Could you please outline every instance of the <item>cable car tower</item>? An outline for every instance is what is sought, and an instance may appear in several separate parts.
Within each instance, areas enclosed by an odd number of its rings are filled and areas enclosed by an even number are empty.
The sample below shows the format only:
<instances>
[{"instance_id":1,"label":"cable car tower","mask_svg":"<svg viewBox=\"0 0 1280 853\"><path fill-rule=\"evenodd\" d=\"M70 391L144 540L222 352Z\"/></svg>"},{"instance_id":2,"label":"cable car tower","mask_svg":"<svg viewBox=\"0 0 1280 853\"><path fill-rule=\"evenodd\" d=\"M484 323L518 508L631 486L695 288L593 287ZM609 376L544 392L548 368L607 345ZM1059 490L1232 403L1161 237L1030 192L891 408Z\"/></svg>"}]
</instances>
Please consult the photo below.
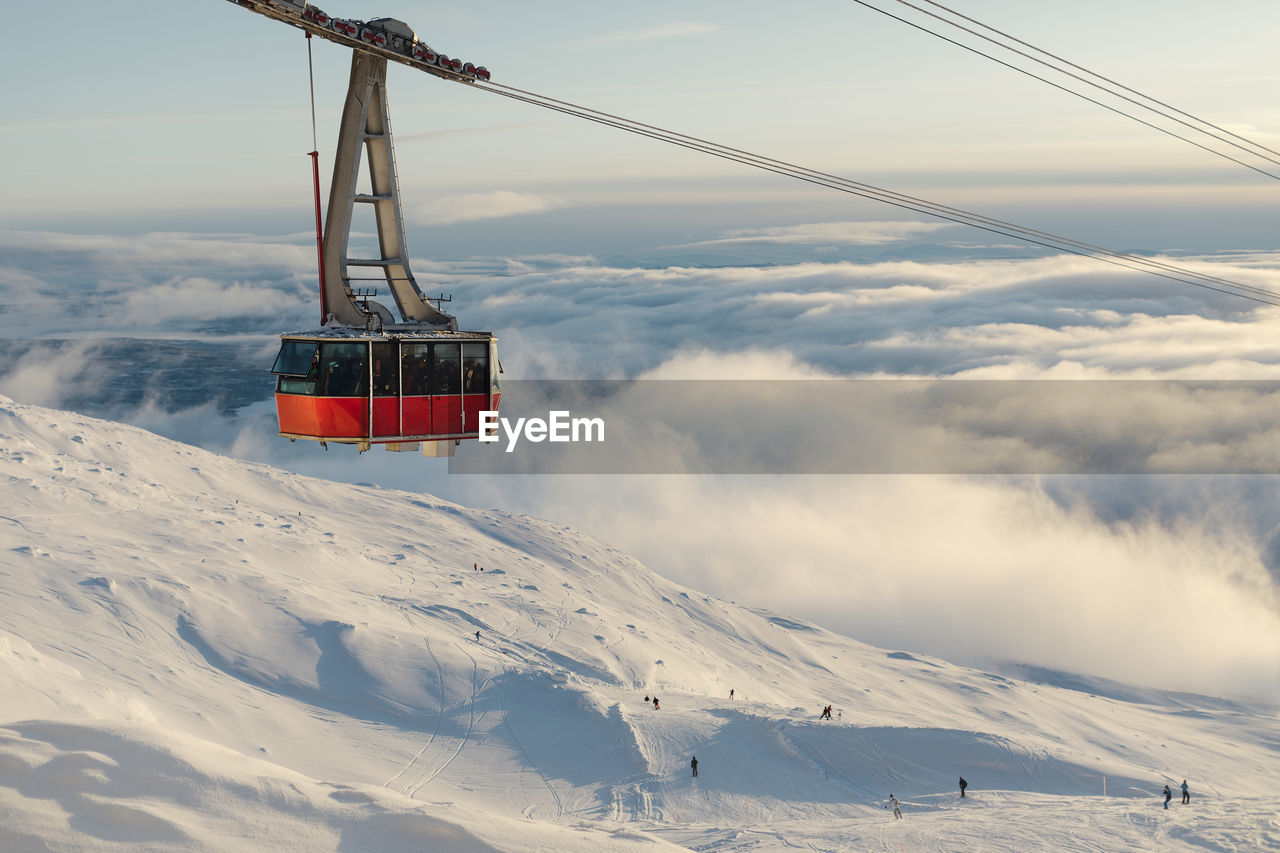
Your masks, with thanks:
<instances>
[{"instance_id":1,"label":"cable car tower","mask_svg":"<svg viewBox=\"0 0 1280 853\"><path fill-rule=\"evenodd\" d=\"M329 17L314 5L297 0L230 0L241 6L353 49L351 73L339 131L326 219L321 227L317 153L312 152L318 241L321 326L318 330L285 333L274 366L279 431L282 436L357 445L361 453L376 443L395 451L418 450L428 456L452 456L458 441L479 436L479 412L497 410L500 401L499 362L493 333L460 331L456 318L440 309L446 298L430 299L421 292L410 268L386 91L387 60L391 59L457 82L489 79L488 70L434 52L404 23L387 17L366 22ZM356 205L371 205L376 223L378 257L353 257L350 248L351 225ZM385 284L397 311L372 299L374 282ZM361 160L368 169L370 192L358 192Z\"/></svg>"}]
</instances>

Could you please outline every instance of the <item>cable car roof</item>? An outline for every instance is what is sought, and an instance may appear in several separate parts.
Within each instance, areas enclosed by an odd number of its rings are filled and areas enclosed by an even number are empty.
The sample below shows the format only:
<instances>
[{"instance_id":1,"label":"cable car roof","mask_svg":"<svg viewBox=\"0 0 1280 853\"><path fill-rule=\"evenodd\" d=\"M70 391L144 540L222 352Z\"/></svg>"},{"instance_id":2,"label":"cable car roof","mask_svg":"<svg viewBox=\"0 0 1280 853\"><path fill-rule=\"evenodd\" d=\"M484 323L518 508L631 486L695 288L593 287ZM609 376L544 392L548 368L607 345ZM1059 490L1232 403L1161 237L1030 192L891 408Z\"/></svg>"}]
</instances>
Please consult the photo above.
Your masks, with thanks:
<instances>
[{"instance_id":1,"label":"cable car roof","mask_svg":"<svg viewBox=\"0 0 1280 853\"><path fill-rule=\"evenodd\" d=\"M486 341L498 339L492 332L478 331L461 331L441 329L428 329L412 325L398 326L388 324L381 332L364 330L352 327L325 328L308 331L287 332L280 335L281 339L308 339L330 341L387 341L410 340L451 341Z\"/></svg>"}]
</instances>

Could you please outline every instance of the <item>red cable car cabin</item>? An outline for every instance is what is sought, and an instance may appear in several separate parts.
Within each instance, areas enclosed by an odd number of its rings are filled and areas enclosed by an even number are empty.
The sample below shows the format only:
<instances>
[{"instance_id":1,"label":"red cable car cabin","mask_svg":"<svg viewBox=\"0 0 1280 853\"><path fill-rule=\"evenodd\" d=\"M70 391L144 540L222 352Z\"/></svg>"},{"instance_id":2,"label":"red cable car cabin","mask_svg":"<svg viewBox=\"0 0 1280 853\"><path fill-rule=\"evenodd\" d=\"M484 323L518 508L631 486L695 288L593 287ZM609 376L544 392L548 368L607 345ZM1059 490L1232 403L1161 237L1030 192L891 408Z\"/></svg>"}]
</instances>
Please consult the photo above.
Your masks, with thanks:
<instances>
[{"instance_id":1,"label":"red cable car cabin","mask_svg":"<svg viewBox=\"0 0 1280 853\"><path fill-rule=\"evenodd\" d=\"M492 333L459 331L456 318L441 309L452 298L424 296L410 270L386 95L386 57L355 49L340 127L326 223L322 229L318 152L311 152L316 217L321 327L314 331L282 334L282 345L272 369L277 378L275 396L280 436L357 445L361 453L376 443L397 451L421 449L425 456L450 456L460 440L479 437L480 412L497 411L501 394L496 339ZM356 205L371 212L377 251L353 254L350 241ZM377 44L383 31L394 32L403 44L417 44L413 31L402 22L379 18L364 38ZM378 294L366 282L384 281L398 313L370 298ZM356 25L334 18L334 31L355 35ZM368 191L360 190L360 166L367 166ZM358 273L373 269L373 277Z\"/></svg>"},{"instance_id":2,"label":"red cable car cabin","mask_svg":"<svg viewBox=\"0 0 1280 853\"><path fill-rule=\"evenodd\" d=\"M478 437L480 411L497 411L501 394L495 337L491 333L450 331L378 334L349 329L282 335L282 346L271 372L277 375L276 404L281 436L359 445L362 451L374 444L385 444L389 450L415 450L418 442L448 442Z\"/></svg>"}]
</instances>

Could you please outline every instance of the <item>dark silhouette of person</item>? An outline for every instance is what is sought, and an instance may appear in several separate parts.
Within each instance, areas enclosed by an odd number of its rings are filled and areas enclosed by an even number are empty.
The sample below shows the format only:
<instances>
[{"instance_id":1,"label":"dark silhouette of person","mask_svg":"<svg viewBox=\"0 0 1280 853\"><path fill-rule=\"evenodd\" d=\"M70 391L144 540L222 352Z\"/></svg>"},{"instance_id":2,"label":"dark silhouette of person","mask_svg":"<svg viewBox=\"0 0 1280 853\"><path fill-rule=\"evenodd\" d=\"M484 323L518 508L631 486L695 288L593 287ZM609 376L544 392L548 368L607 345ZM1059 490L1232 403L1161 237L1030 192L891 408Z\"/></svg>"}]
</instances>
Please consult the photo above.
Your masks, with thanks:
<instances>
[{"instance_id":1,"label":"dark silhouette of person","mask_svg":"<svg viewBox=\"0 0 1280 853\"><path fill-rule=\"evenodd\" d=\"M475 636L478 643L480 640L480 633L481 633L478 629L475 633Z\"/></svg>"},{"instance_id":2,"label":"dark silhouette of person","mask_svg":"<svg viewBox=\"0 0 1280 853\"><path fill-rule=\"evenodd\" d=\"M734 689L731 688L729 692L729 698L732 700L734 697L734 693L735 693Z\"/></svg>"},{"instance_id":3,"label":"dark silhouette of person","mask_svg":"<svg viewBox=\"0 0 1280 853\"><path fill-rule=\"evenodd\" d=\"M1190 804L1190 795L1187 781L1184 779L1181 785L1182 797L1181 804Z\"/></svg>"},{"instance_id":4,"label":"dark silhouette of person","mask_svg":"<svg viewBox=\"0 0 1280 853\"><path fill-rule=\"evenodd\" d=\"M963 777L959 777L959 785L960 795L963 799L966 795L965 791L968 785L967 781Z\"/></svg>"},{"instance_id":5,"label":"dark silhouette of person","mask_svg":"<svg viewBox=\"0 0 1280 853\"><path fill-rule=\"evenodd\" d=\"M1168 810L1168 805L1172 797L1172 793L1170 788L1167 784L1164 786L1163 793L1165 798L1164 801L1164 809Z\"/></svg>"},{"instance_id":6,"label":"dark silhouette of person","mask_svg":"<svg viewBox=\"0 0 1280 853\"><path fill-rule=\"evenodd\" d=\"M691 760L690 764L692 773L692 777L696 778L698 775L698 761L695 755Z\"/></svg>"}]
</instances>

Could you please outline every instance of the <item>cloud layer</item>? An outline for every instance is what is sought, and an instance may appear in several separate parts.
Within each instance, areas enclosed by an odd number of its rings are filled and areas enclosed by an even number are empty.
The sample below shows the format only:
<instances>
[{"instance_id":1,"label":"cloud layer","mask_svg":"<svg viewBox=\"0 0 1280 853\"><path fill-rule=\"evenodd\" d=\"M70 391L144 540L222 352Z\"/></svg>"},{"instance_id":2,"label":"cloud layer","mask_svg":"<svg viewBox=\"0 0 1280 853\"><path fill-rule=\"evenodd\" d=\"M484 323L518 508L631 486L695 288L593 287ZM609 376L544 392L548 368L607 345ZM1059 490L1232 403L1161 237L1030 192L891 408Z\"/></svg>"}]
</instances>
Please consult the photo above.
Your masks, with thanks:
<instances>
[{"instance_id":1,"label":"cloud layer","mask_svg":"<svg viewBox=\"0 0 1280 853\"><path fill-rule=\"evenodd\" d=\"M423 224L434 225L502 218L544 212L562 206L562 201L542 196L506 191L493 191L485 193L468 194L443 198L418 207L414 215L415 221Z\"/></svg>"},{"instance_id":2,"label":"cloud layer","mask_svg":"<svg viewBox=\"0 0 1280 853\"><path fill-rule=\"evenodd\" d=\"M9 324L0 394L49 405L77 405L226 452L332 478L431 491L473 504L495 504L576 524L634 552L663 574L739 601L811 617L865 640L962 660L1013 659L1170 687L1279 698L1274 665L1280 642L1275 576L1280 560L1280 499L1273 478L1133 477L1038 478L860 477L448 478L439 467L407 466L397 454L346 454L276 439L267 376L275 332L312 325L313 249L306 235L271 238L236 235L90 236L8 231L0 235L0 296ZM1022 257L993 246L967 246L921 224L827 223L691 236L690 244L720 244L729 253L740 239L778 247L780 262L764 265L672 263L666 249L621 265L576 255L414 260L420 279L451 291L464 326L496 330L509 378L785 379L826 377L1275 379L1280 375L1279 310L1069 257ZM101 336L219 340L230 332L243 342L220 355L236 368L210 370L204 344L185 345L206 365L201 393L223 388L218 403L175 395L192 367L165 353L124 380L133 395L105 394L121 361ZM1217 424L1167 399L1168 415L1188 431L1185 453L1207 453L1204 437L1249 431L1250 403L1242 398L1212 408ZM1234 253L1175 260L1280 291L1280 255ZM969 427L994 432L1006 421L1050 432L1081 413L1021 409L974 411ZM804 235L858 235L902 235L898 243L864 239L861 258L828 261ZM1115 423L1117 439L1140 444L1145 421L1138 413ZM77 339L55 348L21 338Z\"/></svg>"}]
</instances>

